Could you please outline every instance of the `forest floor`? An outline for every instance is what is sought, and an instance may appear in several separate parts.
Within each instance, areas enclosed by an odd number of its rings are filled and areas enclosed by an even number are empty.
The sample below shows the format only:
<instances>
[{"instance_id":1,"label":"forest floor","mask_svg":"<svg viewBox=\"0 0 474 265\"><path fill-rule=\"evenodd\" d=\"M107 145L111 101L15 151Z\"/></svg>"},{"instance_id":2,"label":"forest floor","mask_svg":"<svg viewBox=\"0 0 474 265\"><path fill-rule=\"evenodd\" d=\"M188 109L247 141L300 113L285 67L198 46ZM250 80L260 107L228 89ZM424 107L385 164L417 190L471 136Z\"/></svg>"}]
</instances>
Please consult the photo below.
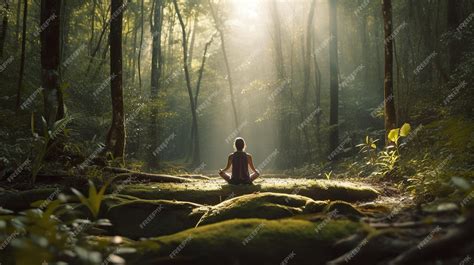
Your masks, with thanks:
<instances>
[{"instance_id":1,"label":"forest floor","mask_svg":"<svg viewBox=\"0 0 474 265\"><path fill-rule=\"evenodd\" d=\"M400 192L389 183L369 181L362 179L326 180L276 175L264 175L252 185L229 185L216 176L189 175L176 176L145 173L107 167L103 174L114 178L99 203L101 207L96 217L70 192L72 187L88 195L87 178L62 174L38 177L39 182L32 188L27 184L1 185L0 205L17 213L30 208L35 201L44 200L49 203L61 192L68 198L62 203L74 209L58 216L64 223L79 218L89 220L104 218L110 220L111 226L94 225L80 232L86 239L89 246L111 257L121 248L120 255L129 264L471 264L474 248L472 237L474 227L471 216L463 218L458 208L448 203L420 208L413 202L413 198ZM89 190L89 199L94 196Z\"/></svg>"}]
</instances>

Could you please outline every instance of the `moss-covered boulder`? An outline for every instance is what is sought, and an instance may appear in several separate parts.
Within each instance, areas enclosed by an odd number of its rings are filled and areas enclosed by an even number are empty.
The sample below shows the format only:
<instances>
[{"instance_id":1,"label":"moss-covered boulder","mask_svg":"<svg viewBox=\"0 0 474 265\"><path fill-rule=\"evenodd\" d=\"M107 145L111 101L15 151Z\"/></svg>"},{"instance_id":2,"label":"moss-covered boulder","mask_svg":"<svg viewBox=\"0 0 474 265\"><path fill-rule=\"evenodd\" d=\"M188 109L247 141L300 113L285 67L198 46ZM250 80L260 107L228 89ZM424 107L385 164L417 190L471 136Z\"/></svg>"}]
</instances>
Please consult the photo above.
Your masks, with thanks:
<instances>
[{"instance_id":1,"label":"moss-covered boulder","mask_svg":"<svg viewBox=\"0 0 474 265\"><path fill-rule=\"evenodd\" d=\"M339 255L332 250L333 244L339 240L355 233L359 228L359 224L348 221L333 221L325 223L323 229L318 229L319 224L301 220L286 219L282 220L236 219L191 229L170 235L133 243L131 247L138 249L136 253L124 256L128 264L219 264L223 265L232 264L280 264L286 260L288 264L323 264Z\"/></svg>"},{"instance_id":2,"label":"moss-covered boulder","mask_svg":"<svg viewBox=\"0 0 474 265\"><path fill-rule=\"evenodd\" d=\"M194 210L203 206L202 205L186 202L162 200L131 200L131 201L120 203L109 208L104 217L110 220L113 225L113 233L130 238L135 239L142 237L151 237L175 233L195 226L204 212Z\"/></svg>"},{"instance_id":3,"label":"moss-covered boulder","mask_svg":"<svg viewBox=\"0 0 474 265\"><path fill-rule=\"evenodd\" d=\"M215 179L207 180L197 180L192 183L165 183L141 184L135 184L129 185L120 190L120 193L134 196L145 199L160 199L189 201L202 204L209 204L214 205L233 197L256 192L271 192L293 194L305 196L315 200L340 200L349 202L362 201L368 201L376 199L379 194L375 189L368 185L354 182L326 180L279 178L264 178L259 180L253 185L228 185L222 180Z\"/></svg>"},{"instance_id":4,"label":"moss-covered boulder","mask_svg":"<svg viewBox=\"0 0 474 265\"><path fill-rule=\"evenodd\" d=\"M31 204L34 202L44 200L48 200L50 201L56 199L57 197L62 191L60 188L38 188L40 189L35 189L23 191L7 191L0 194L0 207L16 211L19 211L31 208Z\"/></svg>"},{"instance_id":5,"label":"moss-covered boulder","mask_svg":"<svg viewBox=\"0 0 474 265\"><path fill-rule=\"evenodd\" d=\"M364 216L364 213L363 213L353 205L349 203L342 201L333 201L328 204L325 208L325 212L328 213L332 212L337 215L342 215L350 218L357 219Z\"/></svg>"},{"instance_id":6,"label":"moss-covered boulder","mask_svg":"<svg viewBox=\"0 0 474 265\"><path fill-rule=\"evenodd\" d=\"M231 219L242 218L250 218L277 219L302 214L320 212L324 210L328 202L324 201L315 201L310 198L298 195L293 195L277 193L268 193L257 193L244 195L230 199L212 207L207 207L208 209L207 213L203 215L199 223L199 225L209 224Z\"/></svg>"}]
</instances>

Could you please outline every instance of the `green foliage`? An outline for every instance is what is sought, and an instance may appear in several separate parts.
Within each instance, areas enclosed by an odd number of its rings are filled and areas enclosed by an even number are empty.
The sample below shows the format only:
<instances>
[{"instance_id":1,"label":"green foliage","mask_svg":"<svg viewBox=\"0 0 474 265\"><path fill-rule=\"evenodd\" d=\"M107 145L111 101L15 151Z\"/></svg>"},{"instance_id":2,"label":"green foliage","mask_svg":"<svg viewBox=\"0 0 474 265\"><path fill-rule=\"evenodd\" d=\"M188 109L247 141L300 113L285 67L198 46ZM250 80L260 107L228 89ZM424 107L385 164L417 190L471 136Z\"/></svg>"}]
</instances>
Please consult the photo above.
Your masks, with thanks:
<instances>
[{"instance_id":1,"label":"green foliage","mask_svg":"<svg viewBox=\"0 0 474 265\"><path fill-rule=\"evenodd\" d=\"M0 258L0 262L8 264L37 264L43 262L50 264L57 262L62 262L68 264L101 264L103 261L102 254L96 251L88 244L83 232L88 226L93 225L89 220L76 219L69 222L62 222L59 217L66 212L71 211L71 207L68 206L64 207L64 200L61 194L57 200L50 200L38 201L32 204L35 208L22 212L18 215L14 215L13 212L0 208L0 241L7 243Z\"/></svg>"},{"instance_id":2,"label":"green foliage","mask_svg":"<svg viewBox=\"0 0 474 265\"><path fill-rule=\"evenodd\" d=\"M366 165L369 166L376 166L375 171L372 173L377 176L386 176L391 174L397 169L398 163L401 157L399 140L403 137L407 137L411 133L411 128L410 124L406 123L401 127L393 129L389 132L387 137L389 141L394 144L388 146L383 150L377 153L377 148L376 144L378 141L378 139L374 139L368 136L366 136L364 143L357 145L360 149L361 153L365 154L366 160L367 160Z\"/></svg>"},{"instance_id":3,"label":"green foliage","mask_svg":"<svg viewBox=\"0 0 474 265\"><path fill-rule=\"evenodd\" d=\"M42 129L42 135L38 135L35 131L35 124L34 115L32 112L31 121L31 130L34 137L33 150L34 157L33 161L31 165L31 182L34 183L39 172L44 165L44 159L50 150L54 147L56 142L54 141L58 134L63 132L67 134L66 125L73 119L66 113L64 118L57 121L55 121L50 129L44 117L41 117Z\"/></svg>"},{"instance_id":4,"label":"green foliage","mask_svg":"<svg viewBox=\"0 0 474 265\"><path fill-rule=\"evenodd\" d=\"M113 178L110 178L97 192L97 190L94 183L93 182L89 180L89 190L88 197L85 197L81 192L76 189L72 188L71 189L76 196L78 197L82 204L86 206L90 211L94 218L97 219L104 196L106 189L110 184L113 180Z\"/></svg>"}]
</instances>

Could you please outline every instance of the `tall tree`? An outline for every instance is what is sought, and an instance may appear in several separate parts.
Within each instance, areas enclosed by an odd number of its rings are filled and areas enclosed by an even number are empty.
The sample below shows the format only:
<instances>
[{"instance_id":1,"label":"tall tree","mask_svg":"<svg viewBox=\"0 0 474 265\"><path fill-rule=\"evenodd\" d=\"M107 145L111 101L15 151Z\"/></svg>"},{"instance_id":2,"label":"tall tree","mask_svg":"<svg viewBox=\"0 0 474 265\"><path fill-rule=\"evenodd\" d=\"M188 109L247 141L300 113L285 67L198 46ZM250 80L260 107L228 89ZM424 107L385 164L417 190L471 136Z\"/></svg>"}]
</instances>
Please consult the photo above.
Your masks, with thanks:
<instances>
[{"instance_id":1,"label":"tall tree","mask_svg":"<svg viewBox=\"0 0 474 265\"><path fill-rule=\"evenodd\" d=\"M448 46L449 50L449 65L450 71L454 70L459 62L462 52L462 43L455 38L459 36L454 36L450 41ZM456 1L448 0L447 13L447 19L448 29L452 31L456 34L456 29L460 23L458 8L459 3Z\"/></svg>"},{"instance_id":2,"label":"tall tree","mask_svg":"<svg viewBox=\"0 0 474 265\"><path fill-rule=\"evenodd\" d=\"M163 60L162 59L162 53L161 38L162 34L163 14L163 0L156 0L153 6L151 18L150 24L152 39L152 47L151 70L151 100L156 100L157 99L160 86L160 81L161 77ZM150 138L153 144L158 141L158 132L157 119L158 113L156 107L153 107L151 111L150 122ZM157 166L157 161L154 157L150 157L150 166L155 167Z\"/></svg>"},{"instance_id":3,"label":"tall tree","mask_svg":"<svg viewBox=\"0 0 474 265\"><path fill-rule=\"evenodd\" d=\"M187 47L188 47L186 31L186 27L184 23L183 19L178 6L177 0L173 0L174 7L181 27L182 35L183 62L183 65L185 74L186 84L188 92L190 103L193 121L195 129L194 147L193 158L193 165L199 164L200 160L199 137L198 130L197 114L192 90L191 83L190 75L188 67L188 51Z\"/></svg>"},{"instance_id":4,"label":"tall tree","mask_svg":"<svg viewBox=\"0 0 474 265\"><path fill-rule=\"evenodd\" d=\"M337 0L329 0L329 17L330 37L329 53L330 69L330 119L329 123L330 127L329 143L330 151L331 152L337 148L339 139L338 111L339 107L339 102L338 95L339 89L338 76L339 72L338 65L338 51L337 44L338 46L337 35Z\"/></svg>"},{"instance_id":5,"label":"tall tree","mask_svg":"<svg viewBox=\"0 0 474 265\"><path fill-rule=\"evenodd\" d=\"M40 28L42 29L40 38L41 40L41 62L42 70L41 74L43 91L44 107L44 115L47 122L48 126L52 126L54 122L64 117L64 109L62 92L60 88L59 65L60 67L60 42L61 0L41 0L41 19Z\"/></svg>"},{"instance_id":6,"label":"tall tree","mask_svg":"<svg viewBox=\"0 0 474 265\"><path fill-rule=\"evenodd\" d=\"M3 58L3 54L5 42L7 34L8 26L8 20L9 4L8 0L4 0L4 12L2 25L0 35L0 58Z\"/></svg>"},{"instance_id":7,"label":"tall tree","mask_svg":"<svg viewBox=\"0 0 474 265\"><path fill-rule=\"evenodd\" d=\"M113 154L114 158L121 158L124 162L125 142L125 126L123 94L122 79L122 29L123 13L126 7L123 2L123 0L112 0L111 5L110 36L110 68L111 82L112 115L112 123L107 135L106 143L109 151Z\"/></svg>"},{"instance_id":8,"label":"tall tree","mask_svg":"<svg viewBox=\"0 0 474 265\"><path fill-rule=\"evenodd\" d=\"M239 121L236 106L234 94L233 82L232 78L232 74L226 48L224 33L221 22L217 15L216 11L214 10L213 5L211 1L209 1L209 4L211 12L216 28L219 33L220 38L221 42L221 47L223 54L225 65L227 72L227 78L229 86L230 96L231 103L234 116L234 119L236 128L240 127L239 126Z\"/></svg>"},{"instance_id":9,"label":"tall tree","mask_svg":"<svg viewBox=\"0 0 474 265\"><path fill-rule=\"evenodd\" d=\"M385 106L384 116L386 136L386 144L389 144L387 137L389 132L396 127L396 113L394 101L393 86L393 48L392 25L392 5L391 0L382 0L382 9L384 22L385 52L385 65L384 69L385 74L384 83L384 108Z\"/></svg>"},{"instance_id":10,"label":"tall tree","mask_svg":"<svg viewBox=\"0 0 474 265\"><path fill-rule=\"evenodd\" d=\"M24 73L26 46L26 36L27 22L28 6L28 2L29 1L25 0L23 2L23 15L22 36L21 48L20 63L20 68L16 100L16 111L18 112L20 108L21 100L21 89L22 91Z\"/></svg>"},{"instance_id":11,"label":"tall tree","mask_svg":"<svg viewBox=\"0 0 474 265\"><path fill-rule=\"evenodd\" d=\"M142 85L141 68L141 58L143 46L144 30L144 0L141 0L140 9L140 42L137 61L138 69L139 88L141 89Z\"/></svg>"}]
</instances>

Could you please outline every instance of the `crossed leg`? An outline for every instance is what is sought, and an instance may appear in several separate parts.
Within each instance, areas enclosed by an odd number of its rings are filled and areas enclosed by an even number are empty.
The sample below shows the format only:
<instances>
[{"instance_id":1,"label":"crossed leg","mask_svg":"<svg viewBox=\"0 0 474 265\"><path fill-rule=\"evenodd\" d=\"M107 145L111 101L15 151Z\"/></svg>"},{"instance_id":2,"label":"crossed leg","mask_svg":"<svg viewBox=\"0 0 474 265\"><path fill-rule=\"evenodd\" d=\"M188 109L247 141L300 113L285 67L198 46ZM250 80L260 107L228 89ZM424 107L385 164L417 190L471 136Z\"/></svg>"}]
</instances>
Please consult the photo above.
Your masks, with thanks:
<instances>
[{"instance_id":1,"label":"crossed leg","mask_svg":"<svg viewBox=\"0 0 474 265\"><path fill-rule=\"evenodd\" d=\"M252 182L260 176L261 175L257 172L253 172L250 176L250 181Z\"/></svg>"},{"instance_id":2,"label":"crossed leg","mask_svg":"<svg viewBox=\"0 0 474 265\"><path fill-rule=\"evenodd\" d=\"M228 182L230 181L231 177L231 175L223 171L221 171L220 170L219 175Z\"/></svg>"}]
</instances>

